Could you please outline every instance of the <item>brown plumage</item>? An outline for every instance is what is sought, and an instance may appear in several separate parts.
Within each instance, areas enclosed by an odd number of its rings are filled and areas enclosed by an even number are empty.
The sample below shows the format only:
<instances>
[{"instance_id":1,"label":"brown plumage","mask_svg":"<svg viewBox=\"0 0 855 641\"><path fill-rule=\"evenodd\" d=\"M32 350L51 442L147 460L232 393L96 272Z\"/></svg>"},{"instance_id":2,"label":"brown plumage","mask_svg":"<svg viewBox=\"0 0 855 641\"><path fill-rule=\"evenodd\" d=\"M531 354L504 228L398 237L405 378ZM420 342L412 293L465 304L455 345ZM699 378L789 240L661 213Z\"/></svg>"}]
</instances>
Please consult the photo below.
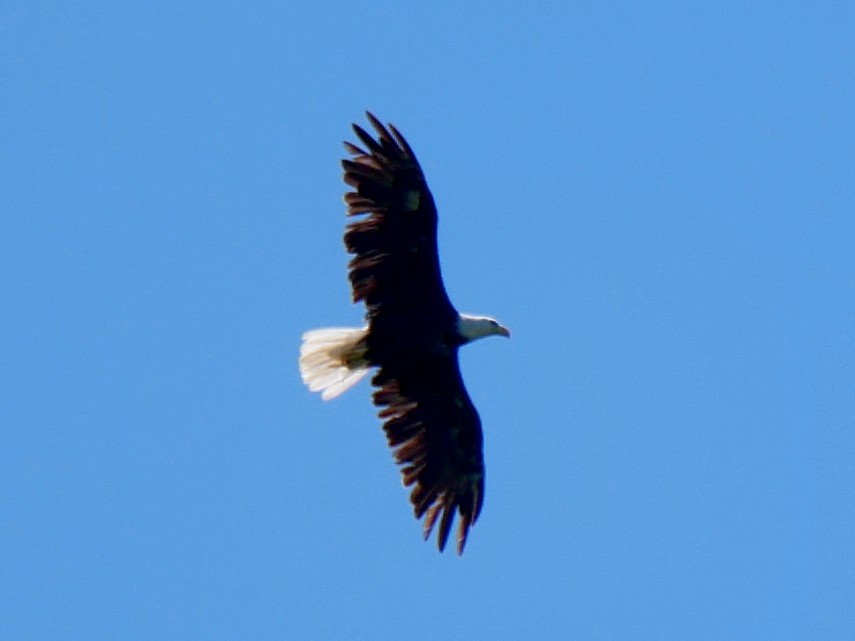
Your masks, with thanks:
<instances>
[{"instance_id":1,"label":"brown plumage","mask_svg":"<svg viewBox=\"0 0 855 641\"><path fill-rule=\"evenodd\" d=\"M357 381L370 367L378 368L371 383L377 388L373 397L405 486L412 488L410 497L417 519L424 519L424 535L427 540L438 522L437 546L444 550L456 514L459 518L456 549L461 554L470 528L480 515L484 493L481 422L463 384L456 352L461 345L490 334L509 335L507 330L491 319L460 315L449 301L441 277L437 247L437 214L433 199L412 149L394 126L385 127L370 113L366 114L377 136L373 137L358 125L352 126L362 146L344 143L351 158L343 160L344 180L353 189L344 196L350 221L343 240L352 257L348 269L354 302L365 302L367 327L361 330L318 330L305 334L300 363L303 377L312 390L324 390L325 399L337 395Z\"/></svg>"}]
</instances>

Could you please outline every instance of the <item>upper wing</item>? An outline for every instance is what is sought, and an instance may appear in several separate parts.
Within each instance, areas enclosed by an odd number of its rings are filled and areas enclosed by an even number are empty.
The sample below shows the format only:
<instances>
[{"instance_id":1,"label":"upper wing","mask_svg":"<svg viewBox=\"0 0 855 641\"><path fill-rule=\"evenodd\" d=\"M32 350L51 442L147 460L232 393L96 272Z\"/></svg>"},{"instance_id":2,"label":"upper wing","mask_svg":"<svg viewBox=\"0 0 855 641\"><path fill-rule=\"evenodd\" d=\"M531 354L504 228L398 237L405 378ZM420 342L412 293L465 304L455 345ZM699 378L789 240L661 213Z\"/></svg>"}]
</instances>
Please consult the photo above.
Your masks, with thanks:
<instances>
[{"instance_id":1,"label":"upper wing","mask_svg":"<svg viewBox=\"0 0 855 641\"><path fill-rule=\"evenodd\" d=\"M366 149L346 142L345 147L354 158L343 160L344 181L355 189L345 194L348 215L361 217L348 225L345 237L346 249L354 255L349 265L349 277L352 285L354 303L364 299L371 319L383 309L411 310L427 307L434 311L453 311L442 282L437 251L437 214L433 199L413 151L394 126L385 127L369 112L366 116L378 134L376 140L356 123L352 127Z\"/></svg>"},{"instance_id":2,"label":"upper wing","mask_svg":"<svg viewBox=\"0 0 855 641\"><path fill-rule=\"evenodd\" d=\"M484 472L481 421L463 385L456 352L451 356L417 364L418 372L410 365L384 366L375 377L373 383L380 388L374 395L374 403L381 408L380 417L385 419L384 430L401 470L404 486L414 486L410 496L417 520L424 516L424 538L428 539L439 516L438 548L444 550L456 511L460 515L457 533L457 552L462 553L470 527L476 520L481 510L484 494Z\"/></svg>"}]
</instances>

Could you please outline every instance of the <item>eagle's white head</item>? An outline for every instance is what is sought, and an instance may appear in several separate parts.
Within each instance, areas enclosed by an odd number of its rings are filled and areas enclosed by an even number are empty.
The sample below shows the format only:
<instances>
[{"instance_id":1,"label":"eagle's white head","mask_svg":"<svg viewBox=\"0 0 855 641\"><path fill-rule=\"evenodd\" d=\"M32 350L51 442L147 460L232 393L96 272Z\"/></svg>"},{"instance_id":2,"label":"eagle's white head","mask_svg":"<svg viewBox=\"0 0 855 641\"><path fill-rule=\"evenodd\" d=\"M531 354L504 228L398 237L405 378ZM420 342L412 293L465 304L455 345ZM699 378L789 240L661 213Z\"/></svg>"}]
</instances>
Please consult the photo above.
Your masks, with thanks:
<instances>
[{"instance_id":1,"label":"eagle's white head","mask_svg":"<svg viewBox=\"0 0 855 641\"><path fill-rule=\"evenodd\" d=\"M467 343L491 335L500 335L506 337L510 337L510 331L495 320L488 317L459 314L457 321L457 329L458 333Z\"/></svg>"}]
</instances>

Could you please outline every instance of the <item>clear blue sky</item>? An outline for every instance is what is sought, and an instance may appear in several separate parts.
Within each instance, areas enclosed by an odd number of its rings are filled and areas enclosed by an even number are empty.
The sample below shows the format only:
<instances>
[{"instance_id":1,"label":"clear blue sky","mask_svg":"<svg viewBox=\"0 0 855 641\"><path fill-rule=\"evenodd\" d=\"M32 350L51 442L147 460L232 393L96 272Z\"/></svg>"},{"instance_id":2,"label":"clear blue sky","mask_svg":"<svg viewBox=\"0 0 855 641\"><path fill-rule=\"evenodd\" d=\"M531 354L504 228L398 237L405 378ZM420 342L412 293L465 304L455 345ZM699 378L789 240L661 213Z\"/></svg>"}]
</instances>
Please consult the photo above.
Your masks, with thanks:
<instances>
[{"instance_id":1,"label":"clear blue sky","mask_svg":"<svg viewBox=\"0 0 855 641\"><path fill-rule=\"evenodd\" d=\"M855 8L845 2L443 3L358 2L154 3L4 2L0 8L0 182L0 638L9 640L458 639L850 640L855 634ZM463 372L486 429L487 501L462 558L423 543L364 384L328 404L302 387L296 364L300 335L306 328L360 324L362 310L350 305L342 240L341 143L367 108L400 127L417 151L439 205L441 257L449 292L460 310L493 315L513 329L513 340L488 339L464 350Z\"/></svg>"}]
</instances>

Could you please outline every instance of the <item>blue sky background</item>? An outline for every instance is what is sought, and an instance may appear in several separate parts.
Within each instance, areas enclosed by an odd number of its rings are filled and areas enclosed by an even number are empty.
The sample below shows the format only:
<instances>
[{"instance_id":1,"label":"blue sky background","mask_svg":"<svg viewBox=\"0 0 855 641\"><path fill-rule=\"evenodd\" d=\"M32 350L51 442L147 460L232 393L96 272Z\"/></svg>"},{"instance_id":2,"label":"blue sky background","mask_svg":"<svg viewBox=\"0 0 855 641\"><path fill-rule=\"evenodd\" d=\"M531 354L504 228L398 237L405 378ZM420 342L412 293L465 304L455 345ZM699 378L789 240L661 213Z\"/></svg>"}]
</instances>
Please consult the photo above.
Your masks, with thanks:
<instances>
[{"instance_id":1,"label":"blue sky background","mask_svg":"<svg viewBox=\"0 0 855 641\"><path fill-rule=\"evenodd\" d=\"M555 639L855 640L855 8L844 2L305 3L11 2L0 4L0 297L0 639ZM423 543L364 385L327 404L302 386L296 364L300 335L306 328L361 323L361 309L350 305L342 240L341 142L367 107L399 126L417 151L439 205L441 257L448 289L460 310L494 315L513 329L513 340L488 339L463 351L464 377L486 427L486 505L462 559Z\"/></svg>"}]
</instances>

